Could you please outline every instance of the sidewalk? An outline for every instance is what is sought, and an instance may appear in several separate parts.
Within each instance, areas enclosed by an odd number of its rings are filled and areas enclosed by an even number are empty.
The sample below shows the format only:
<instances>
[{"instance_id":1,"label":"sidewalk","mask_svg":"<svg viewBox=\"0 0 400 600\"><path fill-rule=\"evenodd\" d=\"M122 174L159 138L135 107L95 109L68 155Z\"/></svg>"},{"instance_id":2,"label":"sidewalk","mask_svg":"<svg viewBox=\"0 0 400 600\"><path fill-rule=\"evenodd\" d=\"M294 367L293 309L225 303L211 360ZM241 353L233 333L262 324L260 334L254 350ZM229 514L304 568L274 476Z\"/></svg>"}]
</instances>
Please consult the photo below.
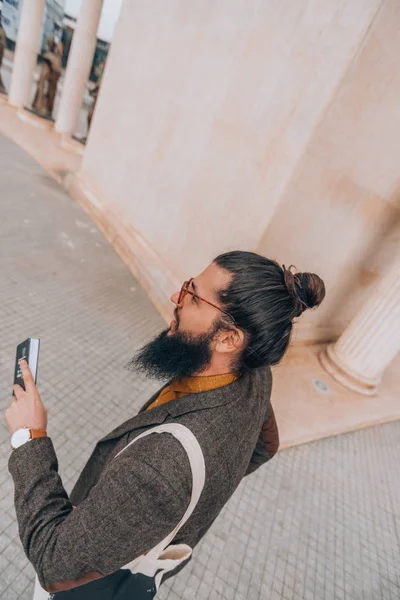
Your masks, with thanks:
<instances>
[{"instance_id":1,"label":"sidewalk","mask_svg":"<svg viewBox=\"0 0 400 600\"><path fill-rule=\"evenodd\" d=\"M0 135L5 135L32 156L40 163L47 173L59 183L62 184L67 174L74 173L79 170L82 158L78 152L71 149L73 143L81 149L81 145L71 140L69 148L65 148L61 143L61 136L53 131L46 130L41 127L36 127L32 124L24 121L18 116L18 111L7 103L7 101L0 97ZM46 126L48 122L42 119L36 119Z\"/></svg>"},{"instance_id":2,"label":"sidewalk","mask_svg":"<svg viewBox=\"0 0 400 600\"><path fill-rule=\"evenodd\" d=\"M1 275L0 298L0 379L2 414L9 404L15 345L29 335L42 337L38 385L49 414L49 432L59 457L60 473L69 493L97 440L136 411L158 386L124 370L123 366L138 348L165 325L134 278L85 213L33 159L5 137L0 136L0 237ZM400 482L399 457L400 421L281 451L273 461L243 481L201 544L195 549L193 562L177 577L167 582L159 594L159 600L397 600L400 596ZM32 599L34 573L24 554L18 536L13 503L13 483L6 467L10 452L8 432L3 419L0 423L1 458L0 471L0 600ZM297 365L296 377L305 382L309 375ZM275 405L279 403L279 372L275 389Z\"/></svg>"}]
</instances>

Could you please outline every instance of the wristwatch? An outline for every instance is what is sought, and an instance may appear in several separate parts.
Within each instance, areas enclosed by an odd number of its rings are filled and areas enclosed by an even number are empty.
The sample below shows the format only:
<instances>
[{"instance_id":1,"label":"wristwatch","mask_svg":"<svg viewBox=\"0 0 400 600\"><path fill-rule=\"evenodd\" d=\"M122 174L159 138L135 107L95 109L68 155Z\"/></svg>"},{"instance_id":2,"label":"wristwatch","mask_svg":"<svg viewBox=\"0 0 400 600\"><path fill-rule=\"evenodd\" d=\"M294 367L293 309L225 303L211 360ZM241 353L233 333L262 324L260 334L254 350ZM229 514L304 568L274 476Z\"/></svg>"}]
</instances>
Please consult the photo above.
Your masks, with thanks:
<instances>
[{"instance_id":1,"label":"wristwatch","mask_svg":"<svg viewBox=\"0 0 400 600\"><path fill-rule=\"evenodd\" d=\"M12 434L11 441L11 446L14 450L27 442L37 438L44 437L48 436L46 430L38 429L33 429L24 427L17 430Z\"/></svg>"}]
</instances>

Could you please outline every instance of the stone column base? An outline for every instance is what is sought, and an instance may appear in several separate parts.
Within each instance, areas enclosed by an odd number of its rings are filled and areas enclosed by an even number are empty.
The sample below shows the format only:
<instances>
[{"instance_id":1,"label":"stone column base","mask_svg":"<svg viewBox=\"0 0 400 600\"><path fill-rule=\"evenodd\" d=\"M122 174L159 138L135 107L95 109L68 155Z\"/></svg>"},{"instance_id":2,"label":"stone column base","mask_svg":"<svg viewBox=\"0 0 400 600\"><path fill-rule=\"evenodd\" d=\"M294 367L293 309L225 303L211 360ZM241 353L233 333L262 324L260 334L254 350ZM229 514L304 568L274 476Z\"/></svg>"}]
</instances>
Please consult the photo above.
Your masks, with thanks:
<instances>
[{"instance_id":1,"label":"stone column base","mask_svg":"<svg viewBox=\"0 0 400 600\"><path fill-rule=\"evenodd\" d=\"M372 396L377 395L377 386L382 382L382 377L372 378L367 378L360 374L351 371L341 360L335 351L335 344L330 344L319 353L319 360L322 366L334 379L347 388L363 395Z\"/></svg>"},{"instance_id":2,"label":"stone column base","mask_svg":"<svg viewBox=\"0 0 400 600\"><path fill-rule=\"evenodd\" d=\"M32 111L24 108L17 109L17 115L21 120L30 124L35 127L49 131L53 129L54 122L50 119L47 119L36 114Z\"/></svg>"},{"instance_id":3,"label":"stone column base","mask_svg":"<svg viewBox=\"0 0 400 600\"><path fill-rule=\"evenodd\" d=\"M66 149L74 152L81 156L84 156L85 150L85 146L81 143L76 140L69 134L58 134L60 138L60 142L62 147Z\"/></svg>"}]
</instances>

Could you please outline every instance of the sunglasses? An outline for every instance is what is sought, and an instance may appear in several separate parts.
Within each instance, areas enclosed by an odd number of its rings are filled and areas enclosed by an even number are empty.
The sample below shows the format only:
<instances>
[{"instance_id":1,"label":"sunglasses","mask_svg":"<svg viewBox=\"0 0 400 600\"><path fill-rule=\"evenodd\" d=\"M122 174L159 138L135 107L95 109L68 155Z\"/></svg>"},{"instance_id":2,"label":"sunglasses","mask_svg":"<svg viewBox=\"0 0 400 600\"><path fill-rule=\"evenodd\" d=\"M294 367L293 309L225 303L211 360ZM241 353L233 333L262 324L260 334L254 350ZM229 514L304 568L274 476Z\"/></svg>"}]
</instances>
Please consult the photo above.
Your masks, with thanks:
<instances>
[{"instance_id":1,"label":"sunglasses","mask_svg":"<svg viewBox=\"0 0 400 600\"><path fill-rule=\"evenodd\" d=\"M231 314L223 310L219 307L205 299L200 296L189 289L193 281L193 277L191 279L183 283L179 296L177 304L180 306L187 294L191 295L201 301L202 301L215 308L230 318L234 325L238 327L237 323Z\"/></svg>"}]
</instances>

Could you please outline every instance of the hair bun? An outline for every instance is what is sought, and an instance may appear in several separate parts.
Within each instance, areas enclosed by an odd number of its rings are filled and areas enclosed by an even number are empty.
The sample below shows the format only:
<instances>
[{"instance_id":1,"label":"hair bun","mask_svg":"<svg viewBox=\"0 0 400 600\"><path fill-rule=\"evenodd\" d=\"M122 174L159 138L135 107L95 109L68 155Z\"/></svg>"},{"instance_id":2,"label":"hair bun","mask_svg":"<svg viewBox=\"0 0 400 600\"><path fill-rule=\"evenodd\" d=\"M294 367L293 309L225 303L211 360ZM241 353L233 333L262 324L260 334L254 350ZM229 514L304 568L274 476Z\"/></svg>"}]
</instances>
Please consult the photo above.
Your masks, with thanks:
<instances>
[{"instance_id":1,"label":"hair bun","mask_svg":"<svg viewBox=\"0 0 400 600\"><path fill-rule=\"evenodd\" d=\"M290 294L296 302L296 312L295 316L300 316L304 310L313 308L321 304L325 296L325 286L323 280L317 275L313 273L292 273L291 268L295 265L291 265L287 270L284 264L283 266L284 276L286 285Z\"/></svg>"}]
</instances>

